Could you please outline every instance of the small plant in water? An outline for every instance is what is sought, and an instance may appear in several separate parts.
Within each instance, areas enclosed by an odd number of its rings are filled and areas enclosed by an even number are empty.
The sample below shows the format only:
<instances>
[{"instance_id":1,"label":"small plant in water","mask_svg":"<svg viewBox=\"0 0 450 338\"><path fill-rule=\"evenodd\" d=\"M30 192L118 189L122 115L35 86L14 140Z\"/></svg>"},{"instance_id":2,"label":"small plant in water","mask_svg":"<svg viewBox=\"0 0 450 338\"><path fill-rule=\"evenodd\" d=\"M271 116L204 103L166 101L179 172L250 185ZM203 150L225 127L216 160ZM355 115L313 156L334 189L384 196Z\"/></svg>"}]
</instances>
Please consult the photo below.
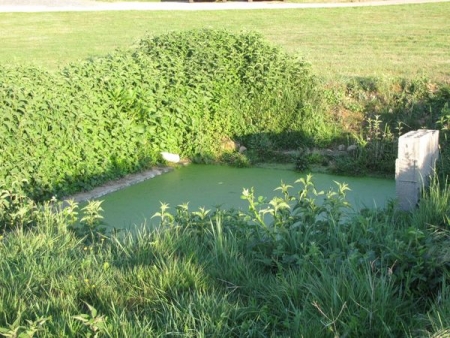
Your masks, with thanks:
<instances>
[{"instance_id":1,"label":"small plant in water","mask_svg":"<svg viewBox=\"0 0 450 338\"><path fill-rule=\"evenodd\" d=\"M160 211L160 212L155 213L152 217L152 218L159 217L160 219L160 225L165 225L170 224L174 221L174 217L169 211L168 213L169 205L169 204L161 202ZM184 210L187 210L187 205L185 207L186 209ZM183 210L183 207L180 209L178 210Z\"/></svg>"},{"instance_id":2,"label":"small plant in water","mask_svg":"<svg viewBox=\"0 0 450 338\"><path fill-rule=\"evenodd\" d=\"M104 210L100 207L103 201L90 201L87 205L81 209L83 216L78 224L73 223L68 227L71 229L80 237L86 237L86 241L87 240L94 243L96 239L103 238L106 232L106 229L102 221L103 217L100 213ZM76 210L78 206L75 202L69 202L68 210L63 212L69 219L73 221L79 213Z\"/></svg>"},{"instance_id":3,"label":"small plant in water","mask_svg":"<svg viewBox=\"0 0 450 338\"><path fill-rule=\"evenodd\" d=\"M277 271L290 266L298 266L308 261L318 259L321 253L319 248L325 243L331 232L338 232L342 222L344 214L343 210L351 207L346 200L347 185L334 182L339 186L337 191L330 190L326 194L322 191L317 191L312 181L312 175L305 177L294 182L304 185L297 195L291 195L290 190L292 186L283 184L275 190L281 191L283 197L273 197L268 203L264 197L255 198L253 189L244 189L241 199L248 200L249 205L246 217L249 225L251 225L250 248L256 255L262 263ZM323 202L317 201L320 196L324 197Z\"/></svg>"}]
</instances>

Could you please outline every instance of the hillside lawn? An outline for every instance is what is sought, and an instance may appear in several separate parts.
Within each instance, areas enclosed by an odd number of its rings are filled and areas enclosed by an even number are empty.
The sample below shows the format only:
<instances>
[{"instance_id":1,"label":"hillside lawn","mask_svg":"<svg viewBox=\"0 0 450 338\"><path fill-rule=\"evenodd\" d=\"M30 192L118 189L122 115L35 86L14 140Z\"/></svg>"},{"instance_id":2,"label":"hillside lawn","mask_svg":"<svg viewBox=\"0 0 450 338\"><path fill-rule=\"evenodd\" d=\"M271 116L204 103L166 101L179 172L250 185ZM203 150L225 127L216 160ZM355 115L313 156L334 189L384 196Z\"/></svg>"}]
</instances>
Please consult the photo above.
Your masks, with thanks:
<instances>
[{"instance_id":1,"label":"hillside lawn","mask_svg":"<svg viewBox=\"0 0 450 338\"><path fill-rule=\"evenodd\" d=\"M297 54L309 61L317 74L328 80L337 80L349 77L400 77L409 78L426 77L435 82L450 82L450 40L449 2L442 3L371 7L324 9L290 9L235 11L156 11L35 13L0 13L0 64L32 64L51 69L56 69L76 60L94 56L102 56L117 48L128 48L146 35L152 36L174 30L186 30L194 28L222 28L234 31L258 31L274 43L281 46L291 53Z\"/></svg>"}]
</instances>

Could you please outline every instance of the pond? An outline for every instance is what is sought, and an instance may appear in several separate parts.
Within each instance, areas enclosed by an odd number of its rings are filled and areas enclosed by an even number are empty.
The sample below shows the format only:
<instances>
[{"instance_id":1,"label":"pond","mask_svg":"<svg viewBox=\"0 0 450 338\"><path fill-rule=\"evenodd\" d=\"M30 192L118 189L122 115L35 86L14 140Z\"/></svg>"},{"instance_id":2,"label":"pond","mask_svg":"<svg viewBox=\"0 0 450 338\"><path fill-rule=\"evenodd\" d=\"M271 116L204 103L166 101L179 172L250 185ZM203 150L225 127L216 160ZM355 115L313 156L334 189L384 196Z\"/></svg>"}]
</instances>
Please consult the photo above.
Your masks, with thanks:
<instances>
[{"instance_id":1,"label":"pond","mask_svg":"<svg viewBox=\"0 0 450 338\"><path fill-rule=\"evenodd\" d=\"M282 168L237 168L226 166L204 165L196 165L192 164L154 178L107 195L101 198L105 224L119 229L128 228L145 223L150 224L156 224L159 220L150 218L160 210L161 202L167 203L170 207L169 211L174 213L177 205L189 202L189 211L196 211L200 207L214 210L217 205L224 209L233 207L247 209L248 203L240 198L244 188L254 188L256 196L263 196L269 198L279 196L279 192L274 190L281 182L294 186L291 191L293 195L301 188L301 184L293 184L296 180L308 174ZM331 188L338 190L335 181L348 184L351 190L347 194L347 198L354 208L359 209L365 207L384 207L388 201L395 198L395 181L389 179L335 176L334 175L313 173L313 181L317 189L327 191Z\"/></svg>"}]
</instances>

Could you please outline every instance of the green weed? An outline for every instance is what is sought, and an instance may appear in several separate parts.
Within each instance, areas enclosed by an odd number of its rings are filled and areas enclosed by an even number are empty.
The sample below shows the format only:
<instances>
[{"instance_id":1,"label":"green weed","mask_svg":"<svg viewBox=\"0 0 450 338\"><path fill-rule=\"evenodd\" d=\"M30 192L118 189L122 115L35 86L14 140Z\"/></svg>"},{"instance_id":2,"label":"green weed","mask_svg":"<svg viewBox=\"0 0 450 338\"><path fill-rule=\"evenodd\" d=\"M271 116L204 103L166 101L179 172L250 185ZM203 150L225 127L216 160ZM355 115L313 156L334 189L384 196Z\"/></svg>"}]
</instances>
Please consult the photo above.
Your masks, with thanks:
<instances>
[{"instance_id":1,"label":"green weed","mask_svg":"<svg viewBox=\"0 0 450 338\"><path fill-rule=\"evenodd\" d=\"M109 235L94 243L87 243L70 228L77 210L74 203L67 211L54 201L36 210L36 225L31 228L16 227L4 233L0 240L0 311L0 329L4 336L23 334L47 337L60 336L160 336L170 334L186 336L325 336L437 336L448 330L446 300L448 296L448 224L442 222L440 201L444 197L435 183L421 201L419 208L411 213L398 212L393 206L384 210L367 210L357 214L348 207L345 199L346 185L337 185L336 191L321 192L315 189L312 177L292 185L280 184L281 197L257 199L252 189L243 192L248 204L248 210L189 210L187 204L178 206L172 215L164 205L152 230L144 226L136 231Z\"/></svg>"},{"instance_id":2,"label":"green weed","mask_svg":"<svg viewBox=\"0 0 450 338\"><path fill-rule=\"evenodd\" d=\"M248 142L250 147L272 149L296 148L301 144L328 144L337 134L337 128L325 110L326 106L307 64L272 45L256 33L231 33L224 30L195 30L187 32L175 32L155 37L144 38L134 49L114 52L107 56L68 65L56 74L37 69L20 67L0 67L0 100L3 104L0 140L3 146L1 157L0 174L7 188L15 182L21 182L17 189L36 201L89 189L107 180L159 163L161 150L177 153L183 157L199 160L198 156L214 161L228 161L240 166L246 165L247 159L238 152L226 155L219 140L227 139Z\"/></svg>"}]
</instances>

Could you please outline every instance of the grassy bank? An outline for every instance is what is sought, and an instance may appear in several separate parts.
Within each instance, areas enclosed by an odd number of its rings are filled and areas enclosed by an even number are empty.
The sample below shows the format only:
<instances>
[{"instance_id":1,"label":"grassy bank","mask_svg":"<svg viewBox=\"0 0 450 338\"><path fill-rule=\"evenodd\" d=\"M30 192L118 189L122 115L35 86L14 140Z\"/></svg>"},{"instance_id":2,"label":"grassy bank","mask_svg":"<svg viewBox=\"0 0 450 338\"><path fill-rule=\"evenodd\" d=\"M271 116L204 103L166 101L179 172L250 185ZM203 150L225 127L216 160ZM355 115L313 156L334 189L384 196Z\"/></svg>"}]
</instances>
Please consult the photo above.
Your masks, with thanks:
<instances>
[{"instance_id":1,"label":"grassy bank","mask_svg":"<svg viewBox=\"0 0 450 338\"><path fill-rule=\"evenodd\" d=\"M292 188L280 186L285 195L262 204L250 190L242 194L250 206L246 212L196 210L192 212L182 205L174 215L163 209L153 221L158 227L155 231L140 230L134 237L129 232L106 236L97 234L98 206L83 211L84 228L72 231L74 215L79 211L76 206L62 210L53 203L35 211L38 226L28 229L20 226L0 237L0 334L10 337L25 333L42 337L83 336L114 337L161 337L165 336L206 337L218 336L227 337L342 337L445 337L450 327L449 256L449 187L441 191L436 185L422 200L419 208L411 213L401 213L391 208L384 210L368 210L354 217L346 205L344 185L326 193L327 201L322 205L317 204L313 181L307 179ZM271 214L273 222L264 221L261 216Z\"/></svg>"},{"instance_id":2,"label":"grassy bank","mask_svg":"<svg viewBox=\"0 0 450 338\"><path fill-rule=\"evenodd\" d=\"M370 77L405 77L410 79L423 76L435 81L449 81L448 52L448 37L450 33L450 24L446 15L450 10L450 3L360 8L323 9L309 9L191 12L173 11L151 12L40 13L0 13L1 44L0 62L22 64L32 62L46 68L56 69L79 59L107 54L115 48L127 48L148 33L155 35L174 30L186 30L194 28L222 28L235 31L246 30L260 32L267 38L289 52L301 55L313 63L314 72L320 76L334 80L349 76Z\"/></svg>"}]
</instances>

